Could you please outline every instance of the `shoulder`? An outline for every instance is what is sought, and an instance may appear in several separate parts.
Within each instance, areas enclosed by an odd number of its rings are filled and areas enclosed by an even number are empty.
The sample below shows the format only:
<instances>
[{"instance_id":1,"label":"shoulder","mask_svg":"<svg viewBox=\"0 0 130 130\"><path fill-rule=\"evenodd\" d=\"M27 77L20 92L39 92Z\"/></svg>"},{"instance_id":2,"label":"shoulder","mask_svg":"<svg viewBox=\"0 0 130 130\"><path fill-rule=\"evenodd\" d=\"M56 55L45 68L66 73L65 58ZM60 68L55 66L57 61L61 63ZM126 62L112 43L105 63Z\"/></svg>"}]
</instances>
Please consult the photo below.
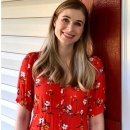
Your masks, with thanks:
<instances>
[{"instance_id":1,"label":"shoulder","mask_svg":"<svg viewBox=\"0 0 130 130\"><path fill-rule=\"evenodd\" d=\"M25 58L23 59L29 61L30 60L34 60L34 61L38 59L40 52L28 52L30 53L26 54Z\"/></svg>"},{"instance_id":2,"label":"shoulder","mask_svg":"<svg viewBox=\"0 0 130 130\"><path fill-rule=\"evenodd\" d=\"M95 56L93 56L89 58L90 61L97 71L98 70L100 72L102 72L104 68L102 61L99 57Z\"/></svg>"},{"instance_id":3,"label":"shoulder","mask_svg":"<svg viewBox=\"0 0 130 130\"><path fill-rule=\"evenodd\" d=\"M33 65L34 63L38 58L40 53L38 52L28 52L30 53L26 54L22 62L22 64L25 64L23 65L29 64Z\"/></svg>"},{"instance_id":4,"label":"shoulder","mask_svg":"<svg viewBox=\"0 0 130 130\"><path fill-rule=\"evenodd\" d=\"M37 59L40 53L41 52L28 52L30 53L26 54L25 58L31 59L29 58Z\"/></svg>"}]
</instances>

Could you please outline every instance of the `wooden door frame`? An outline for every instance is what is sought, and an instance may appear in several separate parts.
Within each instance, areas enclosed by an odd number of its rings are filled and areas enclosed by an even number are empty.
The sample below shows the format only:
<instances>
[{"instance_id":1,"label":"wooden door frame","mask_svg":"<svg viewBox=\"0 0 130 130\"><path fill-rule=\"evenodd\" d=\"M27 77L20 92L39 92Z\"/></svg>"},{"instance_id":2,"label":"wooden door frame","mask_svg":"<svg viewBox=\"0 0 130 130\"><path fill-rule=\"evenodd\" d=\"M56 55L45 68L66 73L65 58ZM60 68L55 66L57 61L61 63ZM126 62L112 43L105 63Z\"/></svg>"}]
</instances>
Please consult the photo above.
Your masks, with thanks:
<instances>
[{"instance_id":1,"label":"wooden door frame","mask_svg":"<svg viewBox=\"0 0 130 130\"><path fill-rule=\"evenodd\" d=\"M130 1L128 0L122 0L122 13L121 11L122 15L122 25L121 30L122 28L121 35L121 65L122 79L121 77L122 81L122 86L121 90L122 94L121 96L122 100L122 130L129 130L130 128L130 23L129 25L130 21L130 17L127 16L130 16Z\"/></svg>"}]
</instances>

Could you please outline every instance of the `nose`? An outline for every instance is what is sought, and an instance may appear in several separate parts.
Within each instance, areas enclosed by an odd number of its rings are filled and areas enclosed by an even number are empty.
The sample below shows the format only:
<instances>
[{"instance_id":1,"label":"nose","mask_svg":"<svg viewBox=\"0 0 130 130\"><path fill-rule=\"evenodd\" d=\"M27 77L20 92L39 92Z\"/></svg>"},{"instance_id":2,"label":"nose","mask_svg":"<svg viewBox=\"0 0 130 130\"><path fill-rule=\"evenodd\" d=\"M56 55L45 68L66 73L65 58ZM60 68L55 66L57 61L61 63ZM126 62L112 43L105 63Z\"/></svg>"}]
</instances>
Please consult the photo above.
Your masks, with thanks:
<instances>
[{"instance_id":1,"label":"nose","mask_svg":"<svg viewBox=\"0 0 130 130\"><path fill-rule=\"evenodd\" d=\"M73 23L69 23L67 27L67 29L69 32L73 31L74 27Z\"/></svg>"}]
</instances>

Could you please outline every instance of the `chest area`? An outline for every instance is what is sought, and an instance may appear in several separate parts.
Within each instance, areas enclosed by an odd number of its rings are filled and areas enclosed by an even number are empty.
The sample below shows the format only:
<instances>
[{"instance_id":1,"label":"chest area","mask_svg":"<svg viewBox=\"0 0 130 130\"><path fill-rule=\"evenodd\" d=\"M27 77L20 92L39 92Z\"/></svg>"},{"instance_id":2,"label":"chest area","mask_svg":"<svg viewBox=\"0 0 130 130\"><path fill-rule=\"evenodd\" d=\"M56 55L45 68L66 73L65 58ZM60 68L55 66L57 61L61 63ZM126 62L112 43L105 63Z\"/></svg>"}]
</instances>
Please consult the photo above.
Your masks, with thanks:
<instances>
[{"instance_id":1,"label":"chest area","mask_svg":"<svg viewBox=\"0 0 130 130\"><path fill-rule=\"evenodd\" d=\"M64 88L61 87L60 84L56 84L52 82L47 79L36 79L34 85L34 97L36 101L37 99L40 103L45 104L50 107L56 108L56 106L62 106L60 105L67 106L68 106L68 109L72 110L72 107L77 107L75 108L81 109L81 107L86 107L88 105L89 93L90 92L84 92L77 86L73 87L69 85Z\"/></svg>"}]
</instances>

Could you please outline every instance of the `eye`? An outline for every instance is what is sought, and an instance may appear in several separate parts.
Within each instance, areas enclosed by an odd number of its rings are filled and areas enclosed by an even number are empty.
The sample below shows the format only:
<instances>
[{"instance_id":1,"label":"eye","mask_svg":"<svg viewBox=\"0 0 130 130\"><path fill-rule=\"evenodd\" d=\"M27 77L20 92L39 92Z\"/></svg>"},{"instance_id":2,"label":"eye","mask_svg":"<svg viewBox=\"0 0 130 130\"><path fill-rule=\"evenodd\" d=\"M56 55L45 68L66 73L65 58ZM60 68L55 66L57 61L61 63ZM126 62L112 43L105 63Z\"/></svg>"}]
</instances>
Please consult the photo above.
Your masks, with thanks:
<instances>
[{"instance_id":1,"label":"eye","mask_svg":"<svg viewBox=\"0 0 130 130\"><path fill-rule=\"evenodd\" d=\"M74 24L77 26L81 26L81 23L77 22Z\"/></svg>"},{"instance_id":2,"label":"eye","mask_svg":"<svg viewBox=\"0 0 130 130\"><path fill-rule=\"evenodd\" d=\"M68 22L70 21L66 18L65 17L62 21L67 23Z\"/></svg>"}]
</instances>

